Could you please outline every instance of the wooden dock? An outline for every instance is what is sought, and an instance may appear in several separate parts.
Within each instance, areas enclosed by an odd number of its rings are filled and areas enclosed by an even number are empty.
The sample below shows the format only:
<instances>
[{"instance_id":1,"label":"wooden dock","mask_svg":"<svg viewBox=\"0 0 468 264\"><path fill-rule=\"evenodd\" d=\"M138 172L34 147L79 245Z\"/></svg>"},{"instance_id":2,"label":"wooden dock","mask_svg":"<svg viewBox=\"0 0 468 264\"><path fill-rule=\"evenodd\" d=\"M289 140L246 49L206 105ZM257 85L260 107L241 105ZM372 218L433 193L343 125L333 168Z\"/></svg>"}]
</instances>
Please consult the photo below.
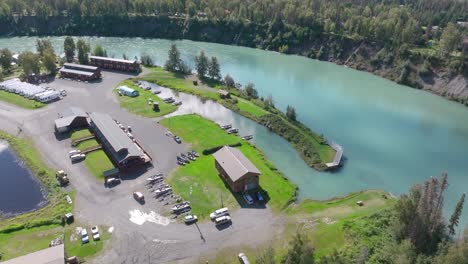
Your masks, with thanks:
<instances>
[{"instance_id":1,"label":"wooden dock","mask_svg":"<svg viewBox=\"0 0 468 264\"><path fill-rule=\"evenodd\" d=\"M336 152L335 156L333 161L329 163L325 163L328 168L334 168L339 166L340 165L344 149L343 148L343 147L338 144L334 142L333 141L330 145Z\"/></svg>"}]
</instances>

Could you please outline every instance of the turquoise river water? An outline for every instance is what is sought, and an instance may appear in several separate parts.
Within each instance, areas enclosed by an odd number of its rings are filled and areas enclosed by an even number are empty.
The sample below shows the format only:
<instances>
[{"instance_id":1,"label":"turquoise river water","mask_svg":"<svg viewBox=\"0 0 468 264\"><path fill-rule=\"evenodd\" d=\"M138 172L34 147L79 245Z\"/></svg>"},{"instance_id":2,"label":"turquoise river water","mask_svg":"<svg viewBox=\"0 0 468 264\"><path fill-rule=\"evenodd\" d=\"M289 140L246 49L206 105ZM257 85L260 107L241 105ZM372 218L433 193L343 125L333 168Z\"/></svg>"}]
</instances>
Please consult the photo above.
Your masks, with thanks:
<instances>
[{"instance_id":1,"label":"turquoise river water","mask_svg":"<svg viewBox=\"0 0 468 264\"><path fill-rule=\"evenodd\" d=\"M248 82L254 83L261 96L272 95L277 108L284 110L288 104L295 106L299 120L327 138L343 146L346 159L344 167L335 173L320 173L308 167L286 141L277 136L260 137L267 130L256 133L255 142L267 155L300 189L300 198L326 199L365 189L383 189L398 195L408 191L411 185L423 181L432 176L436 176L445 171L449 173L449 186L445 201L446 214L450 214L461 194L468 191L468 162L467 158L468 142L468 108L428 93L402 86L370 74L327 63L296 56L289 56L271 52L247 48L189 41L175 41L186 61L193 66L193 57L202 49L209 55L218 57L224 75L228 73L238 82L244 84ZM91 44L99 43L107 49L109 55L121 58L124 53L131 58L146 53L152 56L158 65L162 65L167 57L167 52L173 41L156 39L126 38L89 38ZM0 38L0 48L9 48L15 51L34 50L36 38L30 37ZM63 37L51 37L58 53L62 52ZM468 206L463 215L462 225L468 224Z\"/></svg>"}]
</instances>

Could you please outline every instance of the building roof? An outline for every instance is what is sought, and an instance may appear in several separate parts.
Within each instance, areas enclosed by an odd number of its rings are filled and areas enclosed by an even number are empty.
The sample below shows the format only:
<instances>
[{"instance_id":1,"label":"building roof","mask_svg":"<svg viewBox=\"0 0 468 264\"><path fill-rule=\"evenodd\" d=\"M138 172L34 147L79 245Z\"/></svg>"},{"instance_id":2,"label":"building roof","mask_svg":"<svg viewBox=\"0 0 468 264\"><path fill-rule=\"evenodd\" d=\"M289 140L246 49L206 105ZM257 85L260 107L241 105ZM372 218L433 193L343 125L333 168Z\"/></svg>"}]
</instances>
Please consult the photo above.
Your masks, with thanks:
<instances>
[{"instance_id":1,"label":"building roof","mask_svg":"<svg viewBox=\"0 0 468 264\"><path fill-rule=\"evenodd\" d=\"M219 91L219 95L220 94L224 96L226 96L230 94L228 91L220 89Z\"/></svg>"},{"instance_id":2,"label":"building roof","mask_svg":"<svg viewBox=\"0 0 468 264\"><path fill-rule=\"evenodd\" d=\"M260 174L260 172L251 161L244 156L240 150L231 147L225 146L213 154L214 157L220 166L221 166L231 179L234 182L238 180L248 173Z\"/></svg>"},{"instance_id":3,"label":"building roof","mask_svg":"<svg viewBox=\"0 0 468 264\"><path fill-rule=\"evenodd\" d=\"M89 76L89 77L94 75L94 72L83 71L70 69L65 68L61 68L59 71L61 74L62 72L76 74L80 75Z\"/></svg>"},{"instance_id":4,"label":"building roof","mask_svg":"<svg viewBox=\"0 0 468 264\"><path fill-rule=\"evenodd\" d=\"M136 63L136 61L134 60L128 60L112 58L108 57L95 56L91 56L88 58L92 59L108 61L119 62L123 63L132 64Z\"/></svg>"},{"instance_id":5,"label":"building roof","mask_svg":"<svg viewBox=\"0 0 468 264\"><path fill-rule=\"evenodd\" d=\"M129 137L117 124L109 115L94 112L90 114L91 120L109 143L113 150L112 154L119 163L123 161L128 157L133 156L137 156L141 157L145 155L145 154Z\"/></svg>"},{"instance_id":6,"label":"building roof","mask_svg":"<svg viewBox=\"0 0 468 264\"><path fill-rule=\"evenodd\" d=\"M130 93L132 93L136 91L136 90L131 88L127 86L119 86L118 89L120 91L124 91Z\"/></svg>"},{"instance_id":7,"label":"building roof","mask_svg":"<svg viewBox=\"0 0 468 264\"><path fill-rule=\"evenodd\" d=\"M32 263L37 264L65 264L65 257L64 246L65 245L61 244L56 246L50 247L46 249L34 252L24 256L19 257L9 260L2 262L2 264L28 264Z\"/></svg>"},{"instance_id":8,"label":"building roof","mask_svg":"<svg viewBox=\"0 0 468 264\"><path fill-rule=\"evenodd\" d=\"M55 120L55 126L58 130L58 128L67 127L78 117L82 117L86 118L88 116L81 108L75 107L71 107L66 110L62 114L63 117Z\"/></svg>"},{"instance_id":9,"label":"building roof","mask_svg":"<svg viewBox=\"0 0 468 264\"><path fill-rule=\"evenodd\" d=\"M72 63L64 63L63 67L64 66L66 68L71 67L76 68L80 68L84 70L94 71L98 70L98 67L94 66L84 65Z\"/></svg>"}]
</instances>

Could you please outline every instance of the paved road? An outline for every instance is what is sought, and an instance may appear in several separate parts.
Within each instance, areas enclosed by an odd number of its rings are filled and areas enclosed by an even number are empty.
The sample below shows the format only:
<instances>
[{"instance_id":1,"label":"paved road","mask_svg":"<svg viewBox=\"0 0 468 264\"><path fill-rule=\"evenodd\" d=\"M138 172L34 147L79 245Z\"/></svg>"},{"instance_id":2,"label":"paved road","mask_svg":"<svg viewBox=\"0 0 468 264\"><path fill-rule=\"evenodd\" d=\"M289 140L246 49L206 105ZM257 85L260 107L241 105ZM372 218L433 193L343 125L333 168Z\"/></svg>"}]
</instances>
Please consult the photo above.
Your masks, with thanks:
<instances>
[{"instance_id":1,"label":"paved road","mask_svg":"<svg viewBox=\"0 0 468 264\"><path fill-rule=\"evenodd\" d=\"M93 259L91 263L163 263L170 262L191 263L198 260L203 256L213 254L224 248L233 248L241 250L246 245L253 247L269 241L282 232L284 224L282 218L273 215L269 209L240 209L232 214L233 224L219 231L211 222L203 222L196 225L188 226L174 221L167 225L163 225L150 222L138 225L130 221L130 211L163 214L168 211L170 206L150 197L149 191L145 186L145 179L158 171L167 175L176 168L175 158L179 153L189 150L190 146L176 143L165 135L165 129L157 124L154 119L137 116L129 113L119 107L117 99L112 90L119 82L131 76L129 75L104 71L102 82L88 84L65 80L57 80L49 84L50 87L67 90L68 96L61 101L55 102L42 109L36 110L24 110L0 101L0 128L12 134L31 137L46 161L51 167L65 169L69 174L72 185L77 191L75 206L75 214L82 225L107 225L115 228L112 238L102 254ZM144 171L131 175L119 185L113 188L106 188L89 173L83 163L71 164L68 158L68 152L71 148L69 139L57 138L53 132L53 122L68 106L78 106L87 112L97 111L107 113L125 125L130 125L136 138L153 158L153 166ZM144 192L147 202L143 205L137 204L130 194L136 190Z\"/></svg>"}]
</instances>

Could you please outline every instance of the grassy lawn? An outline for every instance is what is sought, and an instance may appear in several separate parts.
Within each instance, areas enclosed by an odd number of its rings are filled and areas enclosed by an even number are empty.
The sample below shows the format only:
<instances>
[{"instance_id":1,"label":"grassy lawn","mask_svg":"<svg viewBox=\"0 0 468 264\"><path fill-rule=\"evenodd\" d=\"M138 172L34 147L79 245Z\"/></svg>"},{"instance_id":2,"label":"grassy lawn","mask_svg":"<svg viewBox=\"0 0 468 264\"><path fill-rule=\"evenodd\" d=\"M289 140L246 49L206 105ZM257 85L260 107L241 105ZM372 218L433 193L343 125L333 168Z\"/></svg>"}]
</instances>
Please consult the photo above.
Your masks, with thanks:
<instances>
[{"instance_id":1,"label":"grassy lawn","mask_svg":"<svg viewBox=\"0 0 468 264\"><path fill-rule=\"evenodd\" d=\"M90 226L86 226L90 242L85 244L82 243L80 234L76 231L76 225L68 227L65 231L65 250L68 256L76 256L80 259L92 256L102 250L104 242L110 238L111 234L107 231L107 227L99 226L100 240L96 241L93 240Z\"/></svg>"},{"instance_id":2,"label":"grassy lawn","mask_svg":"<svg viewBox=\"0 0 468 264\"><path fill-rule=\"evenodd\" d=\"M105 152L101 149L101 150L94 151L87 154L85 159L84 162L93 176L100 180L100 179L104 179L103 174L103 172L114 168L114 166Z\"/></svg>"},{"instance_id":3,"label":"grassy lawn","mask_svg":"<svg viewBox=\"0 0 468 264\"><path fill-rule=\"evenodd\" d=\"M88 139L90 140L83 141L78 144L76 148L82 151L88 149L92 147L98 146L100 144L95 140L97 139Z\"/></svg>"},{"instance_id":4,"label":"grassy lawn","mask_svg":"<svg viewBox=\"0 0 468 264\"><path fill-rule=\"evenodd\" d=\"M202 155L196 161L184 166L179 167L169 178L169 182L176 193L180 194L183 198L192 202L193 212L203 218L205 218L214 210L221 206L221 196L223 200L224 206L239 207L236 198L225 185L214 166L214 159L212 155L206 156ZM191 143L194 149L201 153L203 149L221 145L231 144L241 141L237 136L227 134L214 123L199 116L195 115L187 115L163 119L160 123L179 136L185 141ZM295 186L281 175L273 165L272 163L268 161L262 153L253 146L243 141L243 145L239 148L254 164L261 171L260 182L261 188L268 194L269 200L268 204L275 210L282 210L294 196L295 190Z\"/></svg>"},{"instance_id":5,"label":"grassy lawn","mask_svg":"<svg viewBox=\"0 0 468 264\"><path fill-rule=\"evenodd\" d=\"M11 233L0 233L0 251L4 254L1 260L7 260L28 254L40 250L48 248L50 241L60 237L65 245L65 250L68 256L76 256L80 259L92 256L101 251L106 240L110 239L111 235L107 230L107 227L99 226L99 230L101 239L97 241L92 240L90 227L87 226L88 233L90 236L90 242L86 244L82 244L80 235L76 233L77 224L63 227L55 225L50 225L27 229L25 229Z\"/></svg>"},{"instance_id":6,"label":"grassy lawn","mask_svg":"<svg viewBox=\"0 0 468 264\"><path fill-rule=\"evenodd\" d=\"M82 129L80 130L76 130L72 132L71 131L70 137L71 141L89 136L93 135L92 134L89 129Z\"/></svg>"},{"instance_id":7,"label":"grassy lawn","mask_svg":"<svg viewBox=\"0 0 468 264\"><path fill-rule=\"evenodd\" d=\"M151 73L148 74L138 79L144 80L155 83L161 86L173 89L178 91L201 96L207 99L211 99L216 101L220 98L216 91L212 91L201 89L197 86L193 85L193 83L188 80L184 79L184 75L175 73L168 72L163 69L159 67L151 67Z\"/></svg>"},{"instance_id":8,"label":"grassy lawn","mask_svg":"<svg viewBox=\"0 0 468 264\"><path fill-rule=\"evenodd\" d=\"M0 251L4 254L1 260L5 260L10 259L27 254L40 250L47 248L51 240L62 236L63 232L63 228L61 226L52 225L48 226L44 226L28 229L24 229L16 232L10 233L0 233Z\"/></svg>"},{"instance_id":9,"label":"grassy lawn","mask_svg":"<svg viewBox=\"0 0 468 264\"><path fill-rule=\"evenodd\" d=\"M343 224L347 221L352 221L364 217L393 206L397 200L390 197L386 192L377 190L371 190L356 193L352 193L346 196L325 201L305 200L299 204L293 205L286 209L287 214L293 217L292 224L288 233L293 233L297 228L297 223L310 223L314 223L312 228L303 227L301 230L305 232L310 236L312 243L317 250L317 257L329 253L334 249L339 248L346 244L347 240L343 229ZM363 201L364 205L359 207L356 203L358 201ZM329 220L328 224L325 220Z\"/></svg>"},{"instance_id":10,"label":"grassy lawn","mask_svg":"<svg viewBox=\"0 0 468 264\"><path fill-rule=\"evenodd\" d=\"M238 100L237 106L238 106L240 111L248 112L249 113L257 117L259 117L263 115L270 113L269 112L249 101L238 97L235 98Z\"/></svg>"},{"instance_id":11,"label":"grassy lawn","mask_svg":"<svg viewBox=\"0 0 468 264\"><path fill-rule=\"evenodd\" d=\"M126 80L121 83L118 86L126 85L127 86L138 91L140 95L136 97L120 96L119 97L118 92L115 88L114 92L117 96L121 106L126 109L130 112L136 114L152 118L162 116L173 112L177 110L177 106L173 106L172 104L168 104L162 101L158 96L153 94L150 90L145 90L141 88L136 85L130 80ZM159 103L160 111L158 112L153 110L153 106L147 103L149 99Z\"/></svg>"},{"instance_id":12,"label":"grassy lawn","mask_svg":"<svg viewBox=\"0 0 468 264\"><path fill-rule=\"evenodd\" d=\"M46 104L22 97L22 96L12 93L6 91L0 90L0 100L10 103L14 104L23 108L30 109L37 109L46 106Z\"/></svg>"}]
</instances>

